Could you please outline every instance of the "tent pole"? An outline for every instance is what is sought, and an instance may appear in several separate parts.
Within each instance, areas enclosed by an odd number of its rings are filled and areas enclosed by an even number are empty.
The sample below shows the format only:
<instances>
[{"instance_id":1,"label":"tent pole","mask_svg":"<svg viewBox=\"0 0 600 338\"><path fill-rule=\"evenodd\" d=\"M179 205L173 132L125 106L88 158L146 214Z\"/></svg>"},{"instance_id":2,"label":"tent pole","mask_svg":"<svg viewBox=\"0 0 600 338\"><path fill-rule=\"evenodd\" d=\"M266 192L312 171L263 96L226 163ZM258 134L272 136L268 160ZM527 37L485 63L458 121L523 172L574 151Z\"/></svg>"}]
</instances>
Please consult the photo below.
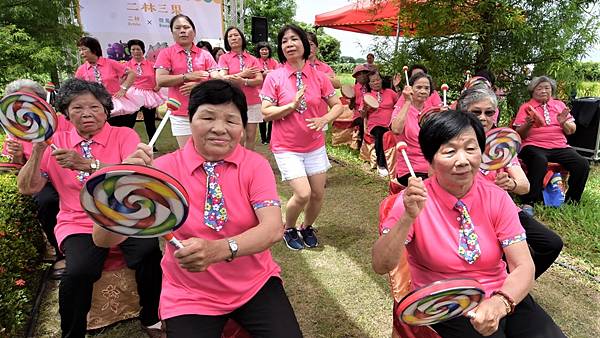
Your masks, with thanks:
<instances>
[{"instance_id":1,"label":"tent pole","mask_svg":"<svg viewBox=\"0 0 600 338\"><path fill-rule=\"evenodd\" d=\"M397 20L396 38L395 45L394 54L397 54L399 44L400 30L400 15L398 15Z\"/></svg>"}]
</instances>

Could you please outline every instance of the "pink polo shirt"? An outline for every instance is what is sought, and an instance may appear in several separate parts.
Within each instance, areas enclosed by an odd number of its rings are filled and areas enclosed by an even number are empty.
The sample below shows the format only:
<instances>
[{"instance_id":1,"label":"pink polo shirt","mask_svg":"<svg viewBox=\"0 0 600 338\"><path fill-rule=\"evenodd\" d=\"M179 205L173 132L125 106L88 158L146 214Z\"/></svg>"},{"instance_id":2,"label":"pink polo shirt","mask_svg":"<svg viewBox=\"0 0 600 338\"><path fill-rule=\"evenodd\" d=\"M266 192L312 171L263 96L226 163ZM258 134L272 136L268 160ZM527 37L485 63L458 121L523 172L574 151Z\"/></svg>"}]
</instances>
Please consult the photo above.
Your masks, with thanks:
<instances>
[{"instance_id":1,"label":"pink polo shirt","mask_svg":"<svg viewBox=\"0 0 600 338\"><path fill-rule=\"evenodd\" d=\"M414 171L421 173L428 173L429 164L422 153L419 142L418 137L420 130L418 122L419 112L414 106L410 105L404 124L404 129L399 134L395 134L397 142L404 141L407 145L406 152ZM398 150L396 166L396 176L401 177L410 173L410 172L400 151ZM392 120L398 114L402 106L397 103L393 112L392 113ZM401 95L399 101L403 99Z\"/></svg>"},{"instance_id":2,"label":"pink polo shirt","mask_svg":"<svg viewBox=\"0 0 600 338\"><path fill-rule=\"evenodd\" d=\"M228 74L231 75L239 73L242 71L238 54L230 51L220 56L218 64L220 68L228 70ZM246 99L248 105L253 105L261 103L259 95L260 86L248 86L242 85L241 88L245 95ZM245 68L254 67L260 69L264 68L257 58L256 58L245 51L241 54L243 59Z\"/></svg>"},{"instance_id":3,"label":"pink polo shirt","mask_svg":"<svg viewBox=\"0 0 600 338\"><path fill-rule=\"evenodd\" d=\"M184 224L173 233L179 240L195 237L211 240L217 240L232 237L259 225L255 210L267 206L279 206L279 197L277 193L275 179L269 163L261 155L237 145L233 152L224 159L224 163L216 167L228 215L228 220L220 231L215 231L204 224L204 207L206 196L206 174L201 164L205 161L194 148L193 138L189 139L184 148L163 156L154 161L154 165L185 184L191 198L188 218ZM166 246L162 262L163 278L159 312L162 320L186 314L209 315L220 315L232 312L246 303L262 288L269 278L274 276L279 277L280 269L273 259L269 249L252 255L236 257L232 262L221 262L213 264L204 272L193 273L181 268L174 256L174 249L170 246Z\"/></svg>"},{"instance_id":4,"label":"pink polo shirt","mask_svg":"<svg viewBox=\"0 0 600 338\"><path fill-rule=\"evenodd\" d=\"M273 70L278 68L282 65L274 59L273 58L269 58L265 60L261 59L258 59L262 69L265 70Z\"/></svg>"},{"instance_id":5,"label":"pink polo shirt","mask_svg":"<svg viewBox=\"0 0 600 338\"><path fill-rule=\"evenodd\" d=\"M472 278L481 283L488 297L494 291L500 289L507 277L506 264L502 258L504 247L525 240L525 232L520 223L518 216L518 209L508 194L500 188L476 175L472 186L468 193L461 199L466 205L477 233L482 255L472 264L467 263L458 253L459 231L459 212L454 209L457 199L440 186L435 176L424 181L429 196L424 208L409 229L406 246L413 290L440 280L451 278ZM404 211L403 196L399 195L382 228L394 228Z\"/></svg>"},{"instance_id":6,"label":"pink polo shirt","mask_svg":"<svg viewBox=\"0 0 600 338\"><path fill-rule=\"evenodd\" d=\"M156 86L156 79L154 66L153 62L145 59L140 62L142 74L137 74L137 66L138 62L132 58L126 64L131 71L136 72L136 77L135 81L133 85L135 88L147 90L153 90Z\"/></svg>"},{"instance_id":7,"label":"pink polo shirt","mask_svg":"<svg viewBox=\"0 0 600 338\"><path fill-rule=\"evenodd\" d=\"M530 145L546 149L560 149L569 147L566 137L560 124L557 119L557 115L567 107L561 100L551 99L547 103L547 107L550 117L550 124L531 128L527 137L522 140L522 147ZM535 100L531 99L520 107L513 123L513 127L518 127L525 123L525 119L527 116L527 108L529 104L536 110L536 114L544 121L544 112L542 104ZM574 118L569 114L567 119L574 122Z\"/></svg>"},{"instance_id":8,"label":"pink polo shirt","mask_svg":"<svg viewBox=\"0 0 600 338\"><path fill-rule=\"evenodd\" d=\"M377 91L370 91L372 96L378 99L379 104L379 108L375 111L369 114L367 118L367 127L369 134L373 128L377 126L380 126L388 128L390 124L392 113L394 109L394 105L397 100L397 94L393 90L389 89L384 89L379 92L379 96Z\"/></svg>"},{"instance_id":9,"label":"pink polo shirt","mask_svg":"<svg viewBox=\"0 0 600 338\"><path fill-rule=\"evenodd\" d=\"M177 44L175 44L161 50L154 65L155 69L165 69L169 71L171 75L179 75L188 73L187 58L183 47ZM193 71L211 71L216 70L218 66L209 52L194 45L191 46L192 66ZM183 95L180 91L180 85L173 87L168 87L168 96L177 100L181 103L180 108L172 113L177 116L188 116L189 95Z\"/></svg>"},{"instance_id":10,"label":"pink polo shirt","mask_svg":"<svg viewBox=\"0 0 600 338\"><path fill-rule=\"evenodd\" d=\"M110 59L99 57L96 63L98 71L100 72L102 83L108 92L112 95L116 94L121 88L121 80L127 73L129 69L126 64ZM75 74L75 77L86 81L97 82L93 66L86 61L85 63L79 66Z\"/></svg>"},{"instance_id":11,"label":"pink polo shirt","mask_svg":"<svg viewBox=\"0 0 600 338\"><path fill-rule=\"evenodd\" d=\"M425 101L423 106L423 110L425 110L430 107L436 107L442 105L443 103L437 91L434 90L430 96ZM397 102L396 103L395 108L401 108L405 101L405 99L401 92L399 92L398 95L399 97Z\"/></svg>"},{"instance_id":12,"label":"pink polo shirt","mask_svg":"<svg viewBox=\"0 0 600 338\"><path fill-rule=\"evenodd\" d=\"M49 146L45 152L41 161L40 170L53 184L59 194L60 210L57 219L57 224L54 230L59 246L66 237L73 234L91 234L93 222L82 209L79 197L83 184L77 178L78 171L62 168L51 154L52 150ZM100 132L92 137L91 153L93 157L106 164L115 164L120 163L136 149L136 145L141 141L134 129L123 127L113 127L106 123ZM81 143L84 139L78 134L76 130L72 130L55 134L52 139L59 149L72 149L80 153L82 152Z\"/></svg>"},{"instance_id":13,"label":"pink polo shirt","mask_svg":"<svg viewBox=\"0 0 600 338\"><path fill-rule=\"evenodd\" d=\"M317 70L322 72L329 76L334 75L336 75L335 74L332 68L326 63L317 59L315 59L315 60L312 64L308 59L307 61L310 65L312 67Z\"/></svg>"},{"instance_id":14,"label":"pink polo shirt","mask_svg":"<svg viewBox=\"0 0 600 338\"><path fill-rule=\"evenodd\" d=\"M305 63L302 72L303 83L306 87L304 97L307 104L307 110L302 113L295 111L280 119L273 121L271 144L271 149L274 153L289 152L299 152L304 153L313 151L325 145L325 136L323 131L316 131L308 128L306 119L324 116L328 112L322 109L321 102L326 101L331 97L335 95L335 91L330 81L325 74L312 68L309 64ZM278 106L283 106L293 101L297 92L296 85L296 71L286 62L283 66L268 74L263 84L261 95L262 100L267 100Z\"/></svg>"}]
</instances>

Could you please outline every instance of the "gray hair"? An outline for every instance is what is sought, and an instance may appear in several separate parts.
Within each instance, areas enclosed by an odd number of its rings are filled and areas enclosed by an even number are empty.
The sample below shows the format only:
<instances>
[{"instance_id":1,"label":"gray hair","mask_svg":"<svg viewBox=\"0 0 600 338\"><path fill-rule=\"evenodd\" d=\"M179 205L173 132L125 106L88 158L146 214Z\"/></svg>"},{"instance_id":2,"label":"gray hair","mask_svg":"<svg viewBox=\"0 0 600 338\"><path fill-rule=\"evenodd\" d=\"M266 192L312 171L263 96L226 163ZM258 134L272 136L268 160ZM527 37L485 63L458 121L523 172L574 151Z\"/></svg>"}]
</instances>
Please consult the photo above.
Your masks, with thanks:
<instances>
[{"instance_id":1,"label":"gray hair","mask_svg":"<svg viewBox=\"0 0 600 338\"><path fill-rule=\"evenodd\" d=\"M75 98L85 94L91 94L101 103L108 117L110 117L110 112L113 108L112 98L103 85L95 82L91 82L75 78L71 78L63 83L63 84L58 92L55 105L56 105L57 110L69 117L68 108L73 100Z\"/></svg>"},{"instance_id":2,"label":"gray hair","mask_svg":"<svg viewBox=\"0 0 600 338\"><path fill-rule=\"evenodd\" d=\"M557 88L557 85L555 80L547 76L541 76L537 77L534 77L531 81L527 87L528 91L529 91L530 95L532 95L536 87L542 83L546 82L550 84L552 92L551 95L554 96L556 92Z\"/></svg>"},{"instance_id":3,"label":"gray hair","mask_svg":"<svg viewBox=\"0 0 600 338\"><path fill-rule=\"evenodd\" d=\"M46 91L41 85L34 81L29 79L19 79L9 83L5 88L4 95L12 94L19 91L23 88L26 87L30 88L34 91L36 95L43 99L47 98L46 97Z\"/></svg>"},{"instance_id":4,"label":"gray hair","mask_svg":"<svg viewBox=\"0 0 600 338\"><path fill-rule=\"evenodd\" d=\"M467 90L462 93L458 100L458 109L464 111L468 111L468 107L475 103L485 100L489 100L495 109L497 109L498 103L497 97L494 92L490 89L486 87L481 87L473 87Z\"/></svg>"}]
</instances>

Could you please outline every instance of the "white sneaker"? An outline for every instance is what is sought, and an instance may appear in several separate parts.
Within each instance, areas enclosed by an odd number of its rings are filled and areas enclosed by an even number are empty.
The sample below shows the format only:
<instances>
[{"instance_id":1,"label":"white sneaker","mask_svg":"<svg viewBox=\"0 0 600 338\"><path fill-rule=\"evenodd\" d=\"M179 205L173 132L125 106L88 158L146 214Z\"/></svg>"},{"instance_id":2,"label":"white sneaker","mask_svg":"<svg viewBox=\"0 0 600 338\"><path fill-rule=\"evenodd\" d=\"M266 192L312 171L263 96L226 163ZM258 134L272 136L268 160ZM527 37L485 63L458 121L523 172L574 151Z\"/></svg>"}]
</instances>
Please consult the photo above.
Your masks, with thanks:
<instances>
[{"instance_id":1,"label":"white sneaker","mask_svg":"<svg viewBox=\"0 0 600 338\"><path fill-rule=\"evenodd\" d=\"M378 167L377 169L379 176L383 177L387 177L389 174L388 170L384 167Z\"/></svg>"}]
</instances>

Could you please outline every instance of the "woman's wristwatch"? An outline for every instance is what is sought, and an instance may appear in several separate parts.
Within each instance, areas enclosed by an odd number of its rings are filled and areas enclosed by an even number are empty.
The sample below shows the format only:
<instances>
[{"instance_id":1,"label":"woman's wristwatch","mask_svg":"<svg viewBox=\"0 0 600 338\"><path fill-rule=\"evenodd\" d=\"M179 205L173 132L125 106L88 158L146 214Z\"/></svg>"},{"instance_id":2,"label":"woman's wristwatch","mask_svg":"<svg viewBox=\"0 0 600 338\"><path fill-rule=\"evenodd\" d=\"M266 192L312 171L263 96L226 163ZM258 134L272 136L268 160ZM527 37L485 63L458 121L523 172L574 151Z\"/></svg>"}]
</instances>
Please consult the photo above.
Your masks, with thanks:
<instances>
[{"instance_id":1,"label":"woman's wristwatch","mask_svg":"<svg viewBox=\"0 0 600 338\"><path fill-rule=\"evenodd\" d=\"M229 238L230 239L227 239L230 251L231 251L231 256L225 260L228 262L231 262L236 257L238 250L238 246L237 242L233 239Z\"/></svg>"},{"instance_id":2,"label":"woman's wristwatch","mask_svg":"<svg viewBox=\"0 0 600 338\"><path fill-rule=\"evenodd\" d=\"M92 172L93 172L97 171L100 167L100 161L97 159L93 159L93 160L90 164L90 168Z\"/></svg>"}]
</instances>

